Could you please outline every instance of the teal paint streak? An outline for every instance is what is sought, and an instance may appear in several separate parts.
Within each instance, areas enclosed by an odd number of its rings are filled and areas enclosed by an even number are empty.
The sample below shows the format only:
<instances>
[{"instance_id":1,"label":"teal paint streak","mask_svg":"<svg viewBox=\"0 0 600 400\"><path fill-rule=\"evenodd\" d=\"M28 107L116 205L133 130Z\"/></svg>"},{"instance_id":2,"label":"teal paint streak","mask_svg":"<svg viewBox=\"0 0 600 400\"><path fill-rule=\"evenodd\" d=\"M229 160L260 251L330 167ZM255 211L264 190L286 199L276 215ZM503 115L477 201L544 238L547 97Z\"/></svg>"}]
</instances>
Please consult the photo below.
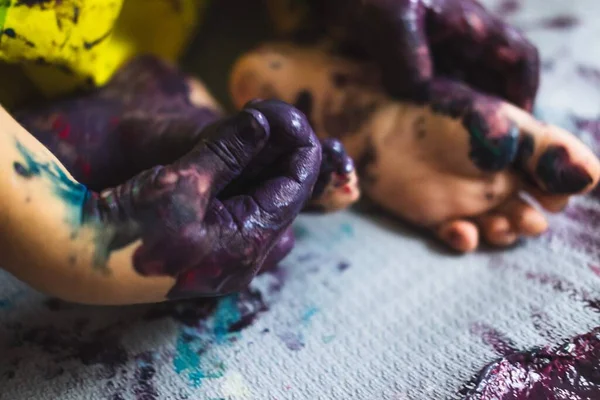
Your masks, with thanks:
<instances>
[{"instance_id":1,"label":"teal paint streak","mask_svg":"<svg viewBox=\"0 0 600 400\"><path fill-rule=\"evenodd\" d=\"M230 337L238 333L230 333L229 328L241 319L241 315L237 306L238 295L231 295L221 299L218 304L213 319L213 333L217 344L222 344Z\"/></svg>"},{"instance_id":2,"label":"teal paint streak","mask_svg":"<svg viewBox=\"0 0 600 400\"><path fill-rule=\"evenodd\" d=\"M314 316L314 315L318 313L319 310L315 307L309 307L302 316L302 323L305 325L307 325Z\"/></svg>"},{"instance_id":3,"label":"teal paint streak","mask_svg":"<svg viewBox=\"0 0 600 400\"><path fill-rule=\"evenodd\" d=\"M85 185L79 183L69 176L60 165L53 161L39 161L34 154L17 140L16 147L25 163L15 161L13 167L17 175L24 179L30 179L34 178L41 179L49 183L53 193L65 204L67 212L66 221L73 230L72 237L76 237L80 228L84 226L99 228L100 222L92 213L87 213L85 209L92 194ZM114 237L114 229L94 229L95 238L94 266L106 273L106 265L112 251L111 244Z\"/></svg>"},{"instance_id":4,"label":"teal paint streak","mask_svg":"<svg viewBox=\"0 0 600 400\"><path fill-rule=\"evenodd\" d=\"M296 240L301 240L307 238L309 235L309 231L304 225L297 223L292 226L292 227Z\"/></svg>"},{"instance_id":5,"label":"teal paint streak","mask_svg":"<svg viewBox=\"0 0 600 400\"><path fill-rule=\"evenodd\" d=\"M348 237L353 237L354 235L354 227L349 223L344 223L340 225L340 230L342 233L344 235Z\"/></svg>"},{"instance_id":6,"label":"teal paint streak","mask_svg":"<svg viewBox=\"0 0 600 400\"><path fill-rule=\"evenodd\" d=\"M18 162L14 163L15 172L25 179L29 179L35 176L47 180L51 185L52 190L56 196L62 200L69 208L68 221L72 226L78 227L85 223L83 209L91 194L87 187L77 182L68 176L62 168L54 161L41 162L35 158L34 154L17 140L16 147L20 154L23 158L25 163L24 165Z\"/></svg>"},{"instance_id":7,"label":"teal paint streak","mask_svg":"<svg viewBox=\"0 0 600 400\"><path fill-rule=\"evenodd\" d=\"M188 341L183 332L180 332L176 344L176 355L173 362L174 368L176 373L180 374L190 369L194 369L200 365L200 357L192 347L192 343Z\"/></svg>"},{"instance_id":8,"label":"teal paint streak","mask_svg":"<svg viewBox=\"0 0 600 400\"><path fill-rule=\"evenodd\" d=\"M9 309L13 307L13 304L11 300L9 299L0 299L0 310L5 309Z\"/></svg>"},{"instance_id":9,"label":"teal paint streak","mask_svg":"<svg viewBox=\"0 0 600 400\"><path fill-rule=\"evenodd\" d=\"M481 129L472 126L470 132L475 141L476 141L483 147L493 153L494 156L498 156L501 152L501 150L493 145L486 137Z\"/></svg>"},{"instance_id":10,"label":"teal paint streak","mask_svg":"<svg viewBox=\"0 0 600 400\"><path fill-rule=\"evenodd\" d=\"M208 350L206 340L207 338L202 337L192 338L186 334L184 328L179 334L176 343L176 354L173 360L173 366L176 373L186 377L192 387L196 388L200 387L204 379L215 379L223 377L225 372L225 366L219 362L209 365L210 360L200 356Z\"/></svg>"},{"instance_id":11,"label":"teal paint streak","mask_svg":"<svg viewBox=\"0 0 600 400\"><path fill-rule=\"evenodd\" d=\"M335 335L327 335L322 337L322 340L324 344L328 344L332 342L335 338Z\"/></svg>"},{"instance_id":12,"label":"teal paint streak","mask_svg":"<svg viewBox=\"0 0 600 400\"><path fill-rule=\"evenodd\" d=\"M215 379L222 378L226 371L226 366L209 353L214 345L227 345L230 338L239 336L239 332L228 332L231 326L240 321L241 317L237 304L238 300L237 294L220 298L214 313L209 319L206 324L199 327L181 327L176 342L176 351L173 361L173 367L176 373L186 377L194 388L200 387L204 379Z\"/></svg>"}]
</instances>

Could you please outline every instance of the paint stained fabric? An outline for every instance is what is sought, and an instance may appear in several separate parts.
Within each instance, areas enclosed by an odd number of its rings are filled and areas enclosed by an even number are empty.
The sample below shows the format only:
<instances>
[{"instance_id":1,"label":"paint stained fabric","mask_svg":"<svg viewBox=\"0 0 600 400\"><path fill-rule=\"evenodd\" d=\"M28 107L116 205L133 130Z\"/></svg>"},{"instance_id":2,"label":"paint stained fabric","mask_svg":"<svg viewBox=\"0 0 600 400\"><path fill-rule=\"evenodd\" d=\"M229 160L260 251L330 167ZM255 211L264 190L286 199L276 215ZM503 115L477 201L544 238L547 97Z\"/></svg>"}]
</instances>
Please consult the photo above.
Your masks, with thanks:
<instances>
[{"instance_id":1,"label":"paint stained fabric","mask_svg":"<svg viewBox=\"0 0 600 400\"><path fill-rule=\"evenodd\" d=\"M249 289L235 296L128 307L84 307L44 298L2 272L0 283L0 400L73 398L122 399L320 399L465 399L460 390L490 365L517 372L519 357L529 355L532 374L540 361L568 360L576 351L587 356L597 351L598 303L600 296L600 190L573 202L563 214L553 217L550 233L505 252L482 251L466 257L457 257L366 206L360 213L348 212L325 216L302 215L292 227L296 235L296 248L284 263L258 276ZM594 58L589 38L600 35L596 17L600 11L597 0L570 2L484 0L486 5L519 23L541 48L542 61L552 67L544 70L537 111L538 117L576 132L596 153L600 152L599 80L600 60ZM548 19L575 14L579 23L559 23L560 29L547 27ZM24 163L18 169L25 175L37 173ZM56 124L57 133L67 134L64 126ZM368 169L369 160L363 160L360 166Z\"/></svg>"}]
</instances>

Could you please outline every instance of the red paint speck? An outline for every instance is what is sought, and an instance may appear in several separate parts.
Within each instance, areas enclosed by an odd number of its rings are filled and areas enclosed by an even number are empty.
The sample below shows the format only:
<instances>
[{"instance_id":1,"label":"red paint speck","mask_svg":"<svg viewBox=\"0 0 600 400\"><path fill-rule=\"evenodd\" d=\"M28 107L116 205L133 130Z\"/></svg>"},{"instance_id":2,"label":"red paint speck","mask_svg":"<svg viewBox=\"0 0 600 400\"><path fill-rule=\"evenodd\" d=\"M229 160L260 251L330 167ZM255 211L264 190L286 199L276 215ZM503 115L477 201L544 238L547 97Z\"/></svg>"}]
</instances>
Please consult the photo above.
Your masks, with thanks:
<instances>
[{"instance_id":1,"label":"red paint speck","mask_svg":"<svg viewBox=\"0 0 600 400\"><path fill-rule=\"evenodd\" d=\"M352 189L347 185L346 184L343 188L343 192L346 194L350 194L352 193Z\"/></svg>"},{"instance_id":2,"label":"red paint speck","mask_svg":"<svg viewBox=\"0 0 600 400\"><path fill-rule=\"evenodd\" d=\"M192 289L195 287L197 271L193 270L188 270L188 271L181 273L177 278L177 284L184 288Z\"/></svg>"},{"instance_id":3,"label":"red paint speck","mask_svg":"<svg viewBox=\"0 0 600 400\"><path fill-rule=\"evenodd\" d=\"M57 132L59 138L62 139L66 139L70 136L71 128L68 122L67 122L63 116L59 116L53 121L52 125L52 129Z\"/></svg>"},{"instance_id":4,"label":"red paint speck","mask_svg":"<svg viewBox=\"0 0 600 400\"><path fill-rule=\"evenodd\" d=\"M66 139L70 136L71 128L69 125L67 125L60 129L58 133L58 137L61 139Z\"/></svg>"},{"instance_id":5,"label":"red paint speck","mask_svg":"<svg viewBox=\"0 0 600 400\"><path fill-rule=\"evenodd\" d=\"M596 275L600 277L600 266L594 265L590 265L589 267Z\"/></svg>"}]
</instances>

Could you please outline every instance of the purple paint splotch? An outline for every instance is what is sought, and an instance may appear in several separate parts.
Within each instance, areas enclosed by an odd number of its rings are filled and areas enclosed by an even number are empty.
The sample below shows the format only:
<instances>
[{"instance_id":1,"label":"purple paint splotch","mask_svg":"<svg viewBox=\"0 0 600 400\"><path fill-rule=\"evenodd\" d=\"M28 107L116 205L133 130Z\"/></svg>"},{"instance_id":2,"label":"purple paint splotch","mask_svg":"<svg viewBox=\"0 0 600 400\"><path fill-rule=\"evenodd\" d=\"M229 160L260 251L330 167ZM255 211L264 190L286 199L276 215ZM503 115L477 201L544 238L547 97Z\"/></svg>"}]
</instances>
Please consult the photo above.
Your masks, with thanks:
<instances>
[{"instance_id":1,"label":"purple paint splotch","mask_svg":"<svg viewBox=\"0 0 600 400\"><path fill-rule=\"evenodd\" d=\"M466 400L519 400L556 399L583 400L600 398L600 328L596 328L592 332L573 338L555 347L536 348L526 351L509 354L487 366L469 382L465 386L460 392Z\"/></svg>"},{"instance_id":2,"label":"purple paint splotch","mask_svg":"<svg viewBox=\"0 0 600 400\"><path fill-rule=\"evenodd\" d=\"M540 310L536 310L531 313L531 317L532 323L539 335L549 340L554 341L558 338L555 333L556 327L552 324L550 316L545 312Z\"/></svg>"},{"instance_id":3,"label":"purple paint splotch","mask_svg":"<svg viewBox=\"0 0 600 400\"><path fill-rule=\"evenodd\" d=\"M524 277L530 281L535 282L542 285L551 287L556 292L568 294L570 298L582 303L587 307L596 312L600 312L600 299L597 298L588 291L561 277L551 274L531 272L527 272Z\"/></svg>"},{"instance_id":4,"label":"purple paint splotch","mask_svg":"<svg viewBox=\"0 0 600 400\"><path fill-rule=\"evenodd\" d=\"M133 390L136 400L155 400L160 397L153 381L156 374L154 363L153 352L145 352L138 355L135 360L137 364L134 375L135 381L133 386Z\"/></svg>"},{"instance_id":5,"label":"purple paint splotch","mask_svg":"<svg viewBox=\"0 0 600 400\"><path fill-rule=\"evenodd\" d=\"M578 18L572 15L568 15L560 15L550 18L545 19L540 22L540 26L548 29L563 30L569 29L573 28L579 24L580 22Z\"/></svg>"},{"instance_id":6,"label":"purple paint splotch","mask_svg":"<svg viewBox=\"0 0 600 400\"><path fill-rule=\"evenodd\" d=\"M88 335L83 335L79 337L72 336L72 332L67 332L61 329L45 326L46 327L33 328L25 331L21 337L24 343L41 346L45 352L62 356L62 357L75 359L86 365L101 365L106 367L113 371L117 368L125 364L128 360L127 352L120 342L119 338L112 334L110 328L93 331Z\"/></svg>"},{"instance_id":7,"label":"purple paint splotch","mask_svg":"<svg viewBox=\"0 0 600 400\"><path fill-rule=\"evenodd\" d=\"M503 0L496 6L495 10L496 14L502 17L506 17L515 13L520 9L520 1L516 0Z\"/></svg>"},{"instance_id":8,"label":"purple paint splotch","mask_svg":"<svg viewBox=\"0 0 600 400\"><path fill-rule=\"evenodd\" d=\"M483 341L501 355L505 356L515 352L515 347L511 340L505 335L489 325L482 323L476 323L471 326L470 333L480 336Z\"/></svg>"},{"instance_id":9,"label":"purple paint splotch","mask_svg":"<svg viewBox=\"0 0 600 400\"><path fill-rule=\"evenodd\" d=\"M600 70L595 67L584 65L579 65L577 69L577 74L587 82L596 86L600 86Z\"/></svg>"},{"instance_id":10,"label":"purple paint splotch","mask_svg":"<svg viewBox=\"0 0 600 400\"><path fill-rule=\"evenodd\" d=\"M284 285L285 274L277 268L264 273L260 279L269 280L263 292L250 288L236 295L218 298L198 299L119 309L106 320L106 314L103 310L64 303L58 300L47 300L41 309L42 318L36 324L28 323L5 324L0 329L0 336L6 337L8 341L0 343L0 353L4 362L0 363L0 380L4 382L31 372L24 369L23 356L33 353L40 364L42 379L50 380L60 376L64 379L73 379L66 365L76 368L104 385L107 399L134 398L138 400L152 400L161 398L161 389L157 383L158 367L163 368L179 356L157 350L133 353L125 347L123 337L128 332L138 331L140 327L151 329L154 324L170 319L179 324L182 334L180 338L203 364L200 368L199 377L219 377L225 366L218 363L216 367L211 364L214 357L209 353L214 347L234 342L240 338L240 333L252 326L277 298L278 293ZM101 329L93 326L97 321L103 321Z\"/></svg>"},{"instance_id":11,"label":"purple paint splotch","mask_svg":"<svg viewBox=\"0 0 600 400\"><path fill-rule=\"evenodd\" d=\"M305 347L305 343L303 335L301 333L293 332L285 332L278 335L280 339L289 350L294 351L300 351Z\"/></svg>"},{"instance_id":12,"label":"purple paint splotch","mask_svg":"<svg viewBox=\"0 0 600 400\"><path fill-rule=\"evenodd\" d=\"M575 203L566 209L562 218L558 219L551 227L548 233L548 238L557 239L565 243L570 247L584 252L596 259L600 254L600 240L594 228L600 220L600 209L589 204L581 203ZM598 187L589 194L589 197L600 201L600 188Z\"/></svg>"}]
</instances>

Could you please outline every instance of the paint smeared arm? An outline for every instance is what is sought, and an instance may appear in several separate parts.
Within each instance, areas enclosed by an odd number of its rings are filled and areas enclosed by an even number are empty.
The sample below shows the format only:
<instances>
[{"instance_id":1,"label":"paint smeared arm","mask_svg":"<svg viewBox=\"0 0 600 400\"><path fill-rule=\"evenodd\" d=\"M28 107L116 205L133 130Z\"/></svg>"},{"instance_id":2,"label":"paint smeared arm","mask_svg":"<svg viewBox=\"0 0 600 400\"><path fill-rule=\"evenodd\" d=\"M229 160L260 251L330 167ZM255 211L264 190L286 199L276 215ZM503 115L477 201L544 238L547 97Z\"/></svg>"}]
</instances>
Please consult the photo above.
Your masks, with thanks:
<instances>
[{"instance_id":1,"label":"paint smeared arm","mask_svg":"<svg viewBox=\"0 0 600 400\"><path fill-rule=\"evenodd\" d=\"M0 119L6 130L0 138L4 154L0 163L0 186L7 195L3 197L0 238L1 265L16 276L42 291L64 299L83 303L114 304L150 302L173 298L219 295L238 290L248 284L266 259L272 262L272 250L280 251L279 241L284 240L289 227L308 199L317 178L321 157L320 146L304 116L291 106L276 101L253 103L235 116L208 127L202 141L187 154L170 165L155 167L139 174L122 185L94 194L73 179L52 154L2 110Z\"/></svg>"},{"instance_id":2,"label":"paint smeared arm","mask_svg":"<svg viewBox=\"0 0 600 400\"><path fill-rule=\"evenodd\" d=\"M107 265L100 268L96 267L97 248L96 243L97 232L83 211L92 195L85 186L76 182L52 154L2 109L0 113L0 119L3 129L0 135L2 154L0 158L0 185L3 193L0 210L0 266L40 291L66 300L88 303L117 303L127 301L127 286L136 288L136 302L159 300L173 283L174 279L170 277L158 277L150 279L140 277L131 267L132 246L115 253Z\"/></svg>"}]
</instances>

